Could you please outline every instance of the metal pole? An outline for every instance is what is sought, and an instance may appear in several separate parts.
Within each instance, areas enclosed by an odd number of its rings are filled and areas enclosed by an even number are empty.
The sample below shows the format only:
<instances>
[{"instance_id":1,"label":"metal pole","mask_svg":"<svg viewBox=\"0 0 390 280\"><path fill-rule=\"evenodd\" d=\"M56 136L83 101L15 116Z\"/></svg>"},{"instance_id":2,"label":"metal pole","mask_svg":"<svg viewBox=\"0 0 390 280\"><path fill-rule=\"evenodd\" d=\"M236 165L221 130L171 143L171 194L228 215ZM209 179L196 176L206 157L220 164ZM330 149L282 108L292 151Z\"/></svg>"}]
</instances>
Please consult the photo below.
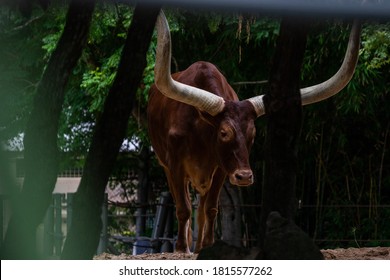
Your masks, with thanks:
<instances>
[{"instance_id":1,"label":"metal pole","mask_svg":"<svg viewBox=\"0 0 390 280\"><path fill-rule=\"evenodd\" d=\"M163 235L164 239L163 243L161 247L161 252L173 252L173 234L174 216L173 197L169 194L170 195L166 197L166 201L167 207L166 205L167 211L167 216Z\"/></svg>"},{"instance_id":2,"label":"metal pole","mask_svg":"<svg viewBox=\"0 0 390 280\"><path fill-rule=\"evenodd\" d=\"M153 245L152 243L153 250L152 248L152 253L156 253L160 252L161 243L159 240L160 237L163 237L167 216L168 210L167 208L170 197L171 199L171 194L168 192L163 192L160 197L159 204L157 207L156 214L155 218L156 217L152 234L152 239Z\"/></svg>"}]
</instances>

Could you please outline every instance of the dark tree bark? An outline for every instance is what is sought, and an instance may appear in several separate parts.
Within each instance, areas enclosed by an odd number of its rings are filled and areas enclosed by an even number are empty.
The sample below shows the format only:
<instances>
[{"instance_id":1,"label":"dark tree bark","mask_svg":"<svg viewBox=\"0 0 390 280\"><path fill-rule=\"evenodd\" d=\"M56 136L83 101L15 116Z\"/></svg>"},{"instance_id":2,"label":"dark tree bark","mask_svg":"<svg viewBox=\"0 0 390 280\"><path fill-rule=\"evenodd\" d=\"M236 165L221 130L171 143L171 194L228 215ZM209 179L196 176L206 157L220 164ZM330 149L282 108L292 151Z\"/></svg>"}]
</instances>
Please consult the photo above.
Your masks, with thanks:
<instances>
[{"instance_id":1,"label":"dark tree bark","mask_svg":"<svg viewBox=\"0 0 390 280\"><path fill-rule=\"evenodd\" d=\"M63 249L62 259L91 259L96 252L101 230L101 209L104 198L105 188L115 162L122 142L125 136L129 118L131 113L137 88L141 80L146 63L146 55L154 28L156 19L160 9L156 7L151 7L140 4L135 8L133 19L129 29L114 83L108 94L101 117L97 122L89 152L87 156L82 179L78 190L74 198L74 208L72 225Z\"/></svg>"},{"instance_id":2,"label":"dark tree bark","mask_svg":"<svg viewBox=\"0 0 390 280\"><path fill-rule=\"evenodd\" d=\"M25 177L22 192L15 197L14 208L2 250L2 258L20 259L30 259L37 258L36 245L36 229L41 222L50 203L58 172L58 152L57 141L58 123L64 98L65 89L69 76L80 57L88 36L90 24L95 4L95 0L83 1L74 0L70 4L67 15L65 28L55 50L51 56L37 89L33 105L33 109L26 128L24 141L25 151L24 155L25 161Z\"/></svg>"},{"instance_id":3,"label":"dark tree bark","mask_svg":"<svg viewBox=\"0 0 390 280\"><path fill-rule=\"evenodd\" d=\"M150 186L149 178L150 158L151 156L149 146L143 145L140 152L140 158L138 166L138 177L139 183L137 189L137 199L136 201L139 206L137 210L136 225L136 237L140 237L145 235L146 229L146 217L148 206L147 208Z\"/></svg>"},{"instance_id":4,"label":"dark tree bark","mask_svg":"<svg viewBox=\"0 0 390 280\"><path fill-rule=\"evenodd\" d=\"M307 29L307 25L298 19L282 19L279 39L275 53L269 81L270 85L270 89L269 93L265 95L264 99L267 121L267 130L265 148L265 159L264 182L262 198L262 204L260 238L262 244L265 233L267 217L271 211L275 211L279 212L281 216L290 220L294 218L296 205L296 197L295 190L297 166L297 146L301 127L302 115L300 93L300 71L306 44Z\"/></svg>"},{"instance_id":5,"label":"dark tree bark","mask_svg":"<svg viewBox=\"0 0 390 280\"><path fill-rule=\"evenodd\" d=\"M221 191L219 205L220 203L221 213L222 235L222 239L228 244L237 247L242 247L242 235L241 224L242 220L241 216L240 197L239 190L237 187L233 187L226 181Z\"/></svg>"}]
</instances>

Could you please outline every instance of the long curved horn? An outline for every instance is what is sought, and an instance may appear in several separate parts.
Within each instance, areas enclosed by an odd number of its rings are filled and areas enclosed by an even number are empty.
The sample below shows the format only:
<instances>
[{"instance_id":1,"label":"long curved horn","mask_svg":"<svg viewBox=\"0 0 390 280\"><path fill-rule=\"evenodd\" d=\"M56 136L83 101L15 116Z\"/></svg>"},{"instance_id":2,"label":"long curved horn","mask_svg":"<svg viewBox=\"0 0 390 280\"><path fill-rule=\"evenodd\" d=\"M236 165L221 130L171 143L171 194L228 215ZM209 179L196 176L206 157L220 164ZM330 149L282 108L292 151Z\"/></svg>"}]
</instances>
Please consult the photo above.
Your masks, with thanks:
<instances>
[{"instance_id":1,"label":"long curved horn","mask_svg":"<svg viewBox=\"0 0 390 280\"><path fill-rule=\"evenodd\" d=\"M342 64L340 68L336 74L326 81L317 85L312 86L301 89L301 95L302 105L306 105L318 102L328 98L336 94L342 90L349 82L353 76L357 63L359 55L360 41L361 28L361 24L359 20L355 20L353 24L345 56Z\"/></svg>"},{"instance_id":2,"label":"long curved horn","mask_svg":"<svg viewBox=\"0 0 390 280\"><path fill-rule=\"evenodd\" d=\"M161 11L156 24L158 34L156 56L156 60L154 72L155 74L155 83L158 89L166 96L173 99L193 106L214 116L223 110L225 104L224 99L210 92L178 82L172 79L171 74L171 40L169 26L163 11Z\"/></svg>"},{"instance_id":3,"label":"long curved horn","mask_svg":"<svg viewBox=\"0 0 390 280\"><path fill-rule=\"evenodd\" d=\"M340 92L350 81L354 73L358 60L360 43L361 23L356 19L353 24L345 56L342 65L336 74L326 81L322 83L310 87L302 88L301 91L301 99L302 105L306 105L318 102L326 99ZM258 117L265 114L263 99L263 95L247 99L254 105Z\"/></svg>"}]
</instances>

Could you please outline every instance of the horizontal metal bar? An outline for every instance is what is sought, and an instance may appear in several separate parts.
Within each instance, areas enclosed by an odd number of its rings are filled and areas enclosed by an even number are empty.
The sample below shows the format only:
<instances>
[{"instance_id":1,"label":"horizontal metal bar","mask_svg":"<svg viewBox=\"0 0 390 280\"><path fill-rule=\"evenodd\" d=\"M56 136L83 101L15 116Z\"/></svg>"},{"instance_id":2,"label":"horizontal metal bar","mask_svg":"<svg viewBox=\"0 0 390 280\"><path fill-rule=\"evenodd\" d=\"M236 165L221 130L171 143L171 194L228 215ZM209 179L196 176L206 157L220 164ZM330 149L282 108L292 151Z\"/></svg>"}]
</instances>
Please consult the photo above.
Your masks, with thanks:
<instances>
[{"instance_id":1,"label":"horizontal metal bar","mask_svg":"<svg viewBox=\"0 0 390 280\"><path fill-rule=\"evenodd\" d=\"M143 4L158 5L165 7L177 7L213 10L217 10L235 12L242 12L280 15L289 14L287 15L306 16L311 17L315 16L350 17L381 18L386 19L390 19L390 5L389 1L357 0L353 1L347 0L262 0L160 0L143 0ZM132 4L138 2L134 0L122 0L118 2L126 2Z\"/></svg>"}]
</instances>

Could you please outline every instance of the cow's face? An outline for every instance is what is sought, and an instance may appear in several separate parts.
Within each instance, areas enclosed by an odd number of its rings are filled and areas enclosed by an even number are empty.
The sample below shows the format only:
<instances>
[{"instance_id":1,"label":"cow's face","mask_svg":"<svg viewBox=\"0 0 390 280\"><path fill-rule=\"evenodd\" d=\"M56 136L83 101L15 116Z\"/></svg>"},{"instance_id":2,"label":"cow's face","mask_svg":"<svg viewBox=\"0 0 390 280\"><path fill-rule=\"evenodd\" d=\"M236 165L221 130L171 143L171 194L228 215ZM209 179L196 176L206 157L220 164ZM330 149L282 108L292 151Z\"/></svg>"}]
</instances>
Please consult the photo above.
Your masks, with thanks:
<instances>
[{"instance_id":1,"label":"cow's face","mask_svg":"<svg viewBox=\"0 0 390 280\"><path fill-rule=\"evenodd\" d=\"M257 117L253 107L249 102L245 101L240 102L226 101L225 109L220 115L218 123L216 126L216 148L219 165L228 175L231 184L241 186L247 186L253 184L253 173L250 167L249 158L250 150L253 144L256 131L254 121Z\"/></svg>"}]
</instances>

